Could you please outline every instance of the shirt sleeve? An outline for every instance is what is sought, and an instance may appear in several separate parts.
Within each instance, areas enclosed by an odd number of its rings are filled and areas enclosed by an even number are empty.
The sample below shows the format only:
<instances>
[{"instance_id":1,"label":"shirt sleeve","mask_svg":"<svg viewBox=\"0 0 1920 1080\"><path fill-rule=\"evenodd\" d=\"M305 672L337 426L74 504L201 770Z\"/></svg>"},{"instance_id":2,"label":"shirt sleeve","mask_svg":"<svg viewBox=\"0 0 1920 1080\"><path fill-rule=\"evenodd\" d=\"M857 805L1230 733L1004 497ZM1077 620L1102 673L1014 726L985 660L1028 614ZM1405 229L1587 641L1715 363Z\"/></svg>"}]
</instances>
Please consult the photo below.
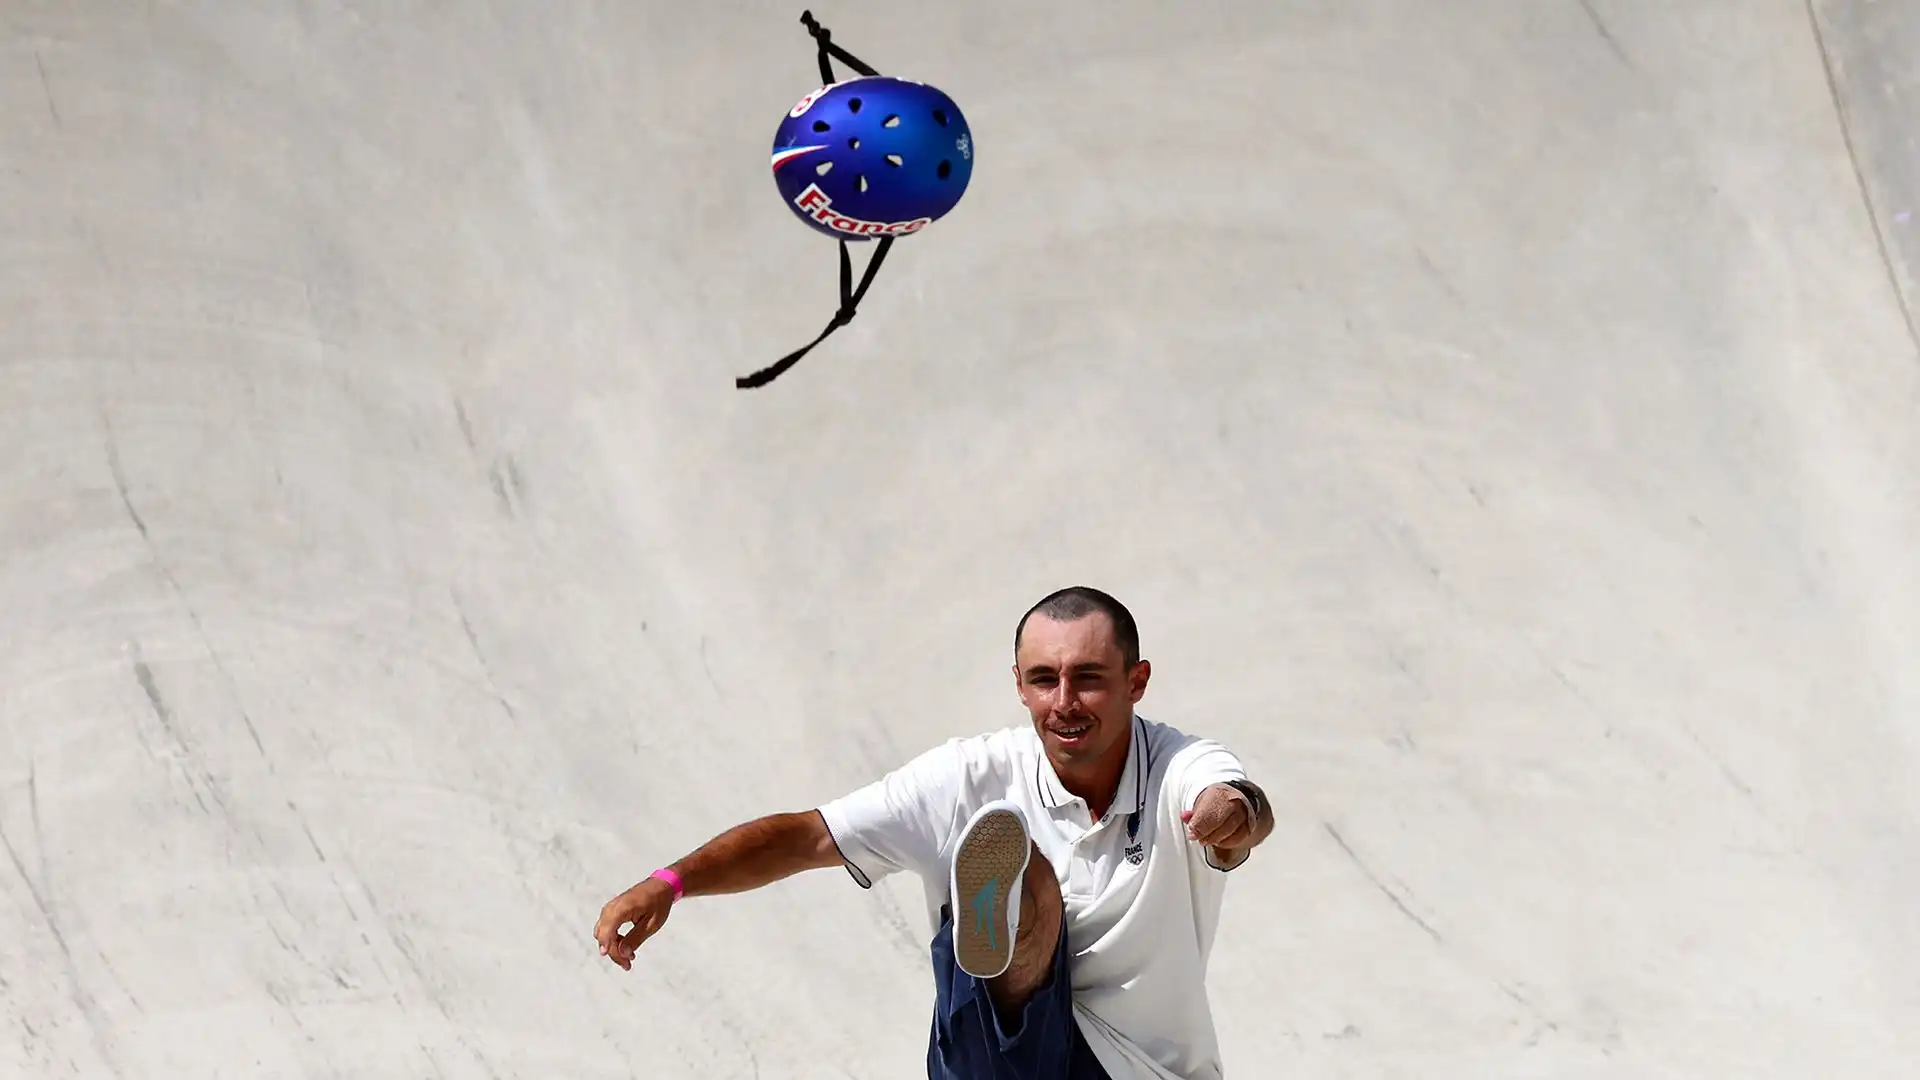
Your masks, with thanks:
<instances>
[{"instance_id":1,"label":"shirt sleeve","mask_svg":"<svg viewBox=\"0 0 1920 1080\"><path fill-rule=\"evenodd\" d=\"M957 742L951 741L923 753L877 780L818 808L853 879L863 888L904 869L927 877L938 870L941 845L951 830L959 799L962 765Z\"/></svg>"},{"instance_id":2,"label":"shirt sleeve","mask_svg":"<svg viewBox=\"0 0 1920 1080\"><path fill-rule=\"evenodd\" d=\"M1241 761L1220 743L1204 739L1195 739L1181 750L1172 764L1180 811L1184 813L1193 809L1201 792L1215 784L1248 779Z\"/></svg>"},{"instance_id":3,"label":"shirt sleeve","mask_svg":"<svg viewBox=\"0 0 1920 1080\"><path fill-rule=\"evenodd\" d=\"M1170 787L1178 800L1178 813L1186 813L1194 808L1201 793L1212 785L1238 780L1245 781L1248 777L1238 757L1217 741L1196 738L1182 748L1170 764ZM1194 845L1197 855L1213 870L1224 872L1232 870L1246 860L1223 866L1215 862L1212 849Z\"/></svg>"}]
</instances>

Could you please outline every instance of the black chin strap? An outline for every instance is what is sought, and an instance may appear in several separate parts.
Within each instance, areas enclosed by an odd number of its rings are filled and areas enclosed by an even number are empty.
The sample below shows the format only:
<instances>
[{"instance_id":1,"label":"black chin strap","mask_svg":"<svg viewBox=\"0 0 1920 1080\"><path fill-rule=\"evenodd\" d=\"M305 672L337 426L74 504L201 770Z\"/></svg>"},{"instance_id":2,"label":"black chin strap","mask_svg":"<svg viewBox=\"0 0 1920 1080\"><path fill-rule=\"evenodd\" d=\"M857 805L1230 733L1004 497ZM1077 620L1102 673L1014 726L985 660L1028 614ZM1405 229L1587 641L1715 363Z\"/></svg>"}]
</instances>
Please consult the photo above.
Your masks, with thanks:
<instances>
[{"instance_id":1,"label":"black chin strap","mask_svg":"<svg viewBox=\"0 0 1920 1080\"><path fill-rule=\"evenodd\" d=\"M790 368L834 332L852 321L860 301L864 296L896 239L886 235L879 240L857 288L853 287L851 258L847 241L840 239L840 306L827 326L813 341L770 366L750 375L736 378L736 389L748 389L766 385ZM862 75L875 76L878 72L832 42L830 31L819 24L809 11L804 11L800 19L818 44L818 61L824 86L836 82L829 58L837 59Z\"/></svg>"},{"instance_id":2,"label":"black chin strap","mask_svg":"<svg viewBox=\"0 0 1920 1080\"><path fill-rule=\"evenodd\" d=\"M767 384L791 367L839 328L853 321L858 304L868 289L894 241L895 237L884 237L879 241L856 290L852 284L852 266L847 241L840 241L840 284L841 306L823 331L809 344L789 354L778 362L751 375L735 379L738 389L754 388Z\"/></svg>"},{"instance_id":3,"label":"black chin strap","mask_svg":"<svg viewBox=\"0 0 1920 1080\"><path fill-rule=\"evenodd\" d=\"M828 59L829 55L861 74L867 76L877 76L878 72L838 46L831 43L831 32L820 25L808 11L803 11L801 21L819 44L819 63L824 85L829 85L835 81Z\"/></svg>"}]
</instances>

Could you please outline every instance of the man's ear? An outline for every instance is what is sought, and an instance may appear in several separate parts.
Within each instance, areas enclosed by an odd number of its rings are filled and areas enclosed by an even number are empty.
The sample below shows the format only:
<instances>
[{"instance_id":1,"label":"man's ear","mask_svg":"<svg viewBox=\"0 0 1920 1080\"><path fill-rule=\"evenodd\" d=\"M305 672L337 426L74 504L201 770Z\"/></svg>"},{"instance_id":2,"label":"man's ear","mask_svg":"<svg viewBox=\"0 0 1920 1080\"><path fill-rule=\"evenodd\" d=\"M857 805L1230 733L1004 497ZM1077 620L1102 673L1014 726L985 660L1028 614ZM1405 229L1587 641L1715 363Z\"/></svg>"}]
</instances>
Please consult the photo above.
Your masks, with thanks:
<instances>
[{"instance_id":1,"label":"man's ear","mask_svg":"<svg viewBox=\"0 0 1920 1080\"><path fill-rule=\"evenodd\" d=\"M1151 674L1151 666L1149 662L1143 659L1137 663L1129 674L1129 689L1131 701L1137 704L1144 696Z\"/></svg>"}]
</instances>

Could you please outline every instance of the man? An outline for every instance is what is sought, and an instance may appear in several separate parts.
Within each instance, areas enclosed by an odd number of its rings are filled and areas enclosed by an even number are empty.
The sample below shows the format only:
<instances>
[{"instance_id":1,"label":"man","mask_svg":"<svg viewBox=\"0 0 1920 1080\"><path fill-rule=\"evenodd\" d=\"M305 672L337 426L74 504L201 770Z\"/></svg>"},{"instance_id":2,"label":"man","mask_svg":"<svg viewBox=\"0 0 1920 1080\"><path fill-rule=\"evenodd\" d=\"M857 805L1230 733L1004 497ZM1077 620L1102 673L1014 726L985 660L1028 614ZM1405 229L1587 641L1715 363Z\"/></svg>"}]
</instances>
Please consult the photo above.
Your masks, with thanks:
<instances>
[{"instance_id":1,"label":"man","mask_svg":"<svg viewBox=\"0 0 1920 1080\"><path fill-rule=\"evenodd\" d=\"M594 930L602 954L629 971L635 949L662 926L677 898L743 892L809 869L844 866L863 889L890 873L913 870L926 888L936 994L928 1057L929 1080L1219 1080L1223 1073L1204 980L1228 871L1240 865L1274 827L1269 801L1224 747L1135 714L1151 674L1131 615L1113 596L1074 586L1036 603L1016 625L1014 674L1032 724L945 742L869 785L813 811L770 815L736 827L607 903Z\"/></svg>"}]
</instances>

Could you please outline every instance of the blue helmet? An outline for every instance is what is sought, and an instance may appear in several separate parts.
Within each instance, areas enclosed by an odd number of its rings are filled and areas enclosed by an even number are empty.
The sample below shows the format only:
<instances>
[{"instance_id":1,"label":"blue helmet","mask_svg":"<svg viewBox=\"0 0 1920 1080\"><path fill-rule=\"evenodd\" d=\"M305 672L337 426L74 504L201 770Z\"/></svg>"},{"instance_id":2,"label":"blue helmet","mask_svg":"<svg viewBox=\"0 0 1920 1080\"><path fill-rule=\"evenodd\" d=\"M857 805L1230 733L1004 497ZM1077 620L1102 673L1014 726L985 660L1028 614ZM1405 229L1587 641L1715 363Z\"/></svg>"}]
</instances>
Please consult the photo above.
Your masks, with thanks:
<instances>
[{"instance_id":1,"label":"blue helmet","mask_svg":"<svg viewBox=\"0 0 1920 1080\"><path fill-rule=\"evenodd\" d=\"M874 75L833 82L807 95L783 118L773 142L772 167L777 186L790 209L811 227L840 240L857 241L913 234L952 210L961 198L970 180L974 151L970 130L958 106L943 91L915 81Z\"/></svg>"}]
</instances>

